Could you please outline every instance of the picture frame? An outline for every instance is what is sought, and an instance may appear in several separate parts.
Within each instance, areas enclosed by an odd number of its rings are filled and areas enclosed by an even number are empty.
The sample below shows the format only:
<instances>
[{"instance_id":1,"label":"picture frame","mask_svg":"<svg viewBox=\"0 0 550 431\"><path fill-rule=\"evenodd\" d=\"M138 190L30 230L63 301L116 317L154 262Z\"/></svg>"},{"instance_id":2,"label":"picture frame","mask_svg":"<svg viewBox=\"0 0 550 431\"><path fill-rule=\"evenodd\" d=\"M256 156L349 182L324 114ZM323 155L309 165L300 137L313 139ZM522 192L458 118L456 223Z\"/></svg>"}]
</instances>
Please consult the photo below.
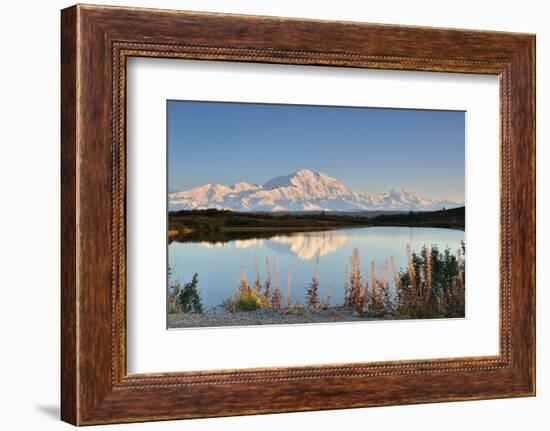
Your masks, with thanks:
<instances>
[{"instance_id":1,"label":"picture frame","mask_svg":"<svg viewBox=\"0 0 550 431\"><path fill-rule=\"evenodd\" d=\"M83 425L423 403L528 396L535 396L535 36L528 34L399 26L85 5L76 5L61 12L61 234L61 419L75 425ZM500 309L499 354L495 356L449 357L434 359L239 369L127 374L126 277L126 126L126 63L130 57L138 57L416 71L497 75L500 91Z\"/></svg>"}]
</instances>

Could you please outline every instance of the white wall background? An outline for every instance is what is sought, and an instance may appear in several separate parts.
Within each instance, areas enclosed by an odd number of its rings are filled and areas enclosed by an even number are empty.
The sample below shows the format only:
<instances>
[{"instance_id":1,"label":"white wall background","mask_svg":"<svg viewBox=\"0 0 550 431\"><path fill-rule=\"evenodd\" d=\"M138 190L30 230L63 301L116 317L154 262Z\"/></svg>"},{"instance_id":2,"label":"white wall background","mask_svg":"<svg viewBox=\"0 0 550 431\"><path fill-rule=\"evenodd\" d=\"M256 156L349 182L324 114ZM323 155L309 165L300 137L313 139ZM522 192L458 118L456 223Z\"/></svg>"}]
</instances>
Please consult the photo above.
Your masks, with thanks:
<instances>
[{"instance_id":1,"label":"white wall background","mask_svg":"<svg viewBox=\"0 0 550 431\"><path fill-rule=\"evenodd\" d=\"M0 427L7 430L29 429L54 430L71 428L58 420L59 402L59 157L59 10L72 4L66 0L3 2L1 23L2 63L0 69L0 195L2 204L0 212L0 285L1 290L0 311L2 346L0 356ZM459 430L485 428L502 430L531 429L547 429L550 422L549 317L550 300L544 289L550 274L544 265L550 258L546 245L550 243L550 230L543 220L550 218L550 195L544 187L550 183L549 169L542 169L550 163L550 153L547 144L550 127L545 119L550 118L550 66L549 62L550 40L549 14L543 1L481 1L464 0L460 2L389 0L383 2L280 0L247 1L243 0L136 0L111 2L104 0L104 4L330 19L447 27L530 32L537 34L537 59L538 221L538 348L538 396L534 398L500 400L273 415L99 427L94 429L199 430L358 429Z\"/></svg>"}]
</instances>

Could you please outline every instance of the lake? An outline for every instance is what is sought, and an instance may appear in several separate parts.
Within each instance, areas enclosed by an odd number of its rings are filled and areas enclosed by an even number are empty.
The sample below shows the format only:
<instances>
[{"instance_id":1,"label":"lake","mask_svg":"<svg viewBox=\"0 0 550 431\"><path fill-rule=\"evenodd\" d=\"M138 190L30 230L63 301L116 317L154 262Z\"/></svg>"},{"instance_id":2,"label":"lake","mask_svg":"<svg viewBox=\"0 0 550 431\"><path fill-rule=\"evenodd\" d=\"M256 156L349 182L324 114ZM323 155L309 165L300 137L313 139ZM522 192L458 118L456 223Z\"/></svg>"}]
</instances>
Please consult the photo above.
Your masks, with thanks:
<instances>
[{"instance_id":1,"label":"lake","mask_svg":"<svg viewBox=\"0 0 550 431\"><path fill-rule=\"evenodd\" d=\"M251 286L256 276L256 261L263 281L266 273L266 258L269 259L272 283L274 279L273 267L276 262L283 294L283 303L286 303L286 287L287 271L291 272L291 291L293 303L299 299L304 302L306 288L317 268L321 299L326 298L327 290L331 291L331 305L342 303L344 296L344 273L350 266L350 258L355 248L359 249L362 274L370 270L372 260L376 263L377 269L384 260L394 256L397 268L404 268L407 263L407 245L419 253L423 245L437 245L441 251L448 247L455 255L465 237L465 232L461 230L433 228L389 227L363 227L311 232L298 232L277 234L269 238L252 238L222 242L209 241L201 242L171 242L167 253L172 273L171 280L179 279L182 284L191 280L194 273L198 274L198 284L204 308L210 310L220 305L224 300L237 292L242 266Z\"/></svg>"}]
</instances>

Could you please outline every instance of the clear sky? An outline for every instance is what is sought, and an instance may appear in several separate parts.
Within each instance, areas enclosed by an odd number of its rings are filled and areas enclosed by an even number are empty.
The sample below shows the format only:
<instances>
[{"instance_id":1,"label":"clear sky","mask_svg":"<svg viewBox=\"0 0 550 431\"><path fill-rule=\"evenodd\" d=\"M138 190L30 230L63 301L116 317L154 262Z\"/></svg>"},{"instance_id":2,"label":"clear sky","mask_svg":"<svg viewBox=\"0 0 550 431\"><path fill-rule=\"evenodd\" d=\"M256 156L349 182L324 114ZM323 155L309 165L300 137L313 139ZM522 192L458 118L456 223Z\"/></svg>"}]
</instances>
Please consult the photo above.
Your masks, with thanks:
<instances>
[{"instance_id":1,"label":"clear sky","mask_svg":"<svg viewBox=\"0 0 550 431\"><path fill-rule=\"evenodd\" d=\"M184 190L208 183L232 184L242 181L259 184L280 175L286 175L305 168L323 172L338 179L358 193L384 192L396 187L412 190L429 197L464 201L465 173L465 116L463 111L442 111L262 104L180 101L168 101L168 185L170 190Z\"/></svg>"}]
</instances>

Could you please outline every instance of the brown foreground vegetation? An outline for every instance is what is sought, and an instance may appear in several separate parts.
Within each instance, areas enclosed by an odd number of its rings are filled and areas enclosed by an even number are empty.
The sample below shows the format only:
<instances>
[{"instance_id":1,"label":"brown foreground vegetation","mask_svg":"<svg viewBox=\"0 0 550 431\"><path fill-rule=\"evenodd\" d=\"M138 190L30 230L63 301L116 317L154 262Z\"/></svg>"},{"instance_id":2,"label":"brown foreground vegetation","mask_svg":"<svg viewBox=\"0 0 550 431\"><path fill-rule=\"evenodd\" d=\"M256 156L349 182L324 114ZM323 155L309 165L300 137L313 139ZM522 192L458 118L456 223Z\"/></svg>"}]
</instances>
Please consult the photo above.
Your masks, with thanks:
<instances>
[{"instance_id":1,"label":"brown foreground vegetation","mask_svg":"<svg viewBox=\"0 0 550 431\"><path fill-rule=\"evenodd\" d=\"M418 253L407 246L407 266L398 270L393 256L381 262L370 262L369 268L362 271L360 251L355 247L343 277L344 298L342 303L332 303L333 281L327 281L325 297L321 297L318 273L318 260L309 285L300 288L305 289L305 301L300 300L292 301L292 271L290 267L282 275L276 261L266 258L264 262L264 276L262 280L259 260L254 261L255 276L252 282L248 280L244 266L241 266L241 273L236 294L221 303L222 313L230 314L225 324L239 313L254 312L254 321L263 319L268 323L286 320L301 322L307 314L311 321L335 321L363 319L399 319L450 318L465 317L465 248L463 242L461 249L453 253L448 248L442 251L435 247L424 246ZM179 282L172 283L169 290L169 315L192 313L194 322L203 313L198 286L198 273L183 288ZM236 324L243 319L234 318ZM284 284L280 280L283 276Z\"/></svg>"}]
</instances>

